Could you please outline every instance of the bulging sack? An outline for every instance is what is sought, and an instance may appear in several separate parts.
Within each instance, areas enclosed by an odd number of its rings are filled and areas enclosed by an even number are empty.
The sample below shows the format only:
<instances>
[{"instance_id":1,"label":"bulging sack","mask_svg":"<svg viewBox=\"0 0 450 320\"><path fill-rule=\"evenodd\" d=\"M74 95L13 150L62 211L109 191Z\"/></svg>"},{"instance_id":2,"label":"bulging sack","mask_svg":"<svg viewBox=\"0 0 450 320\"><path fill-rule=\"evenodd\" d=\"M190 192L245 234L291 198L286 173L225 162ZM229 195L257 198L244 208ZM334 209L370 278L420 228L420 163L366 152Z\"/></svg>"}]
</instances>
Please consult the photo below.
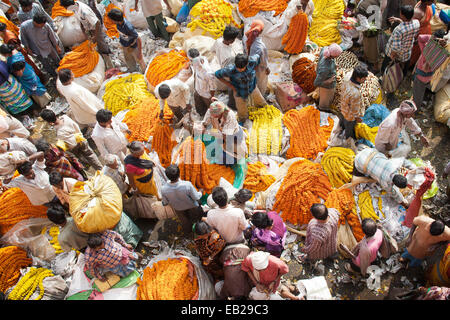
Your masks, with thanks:
<instances>
[{"instance_id":1,"label":"bulging sack","mask_svg":"<svg viewBox=\"0 0 450 320\"><path fill-rule=\"evenodd\" d=\"M54 21L57 28L57 34L61 41L64 47L71 47L75 45L80 44L87 40L88 38L85 32L81 29L81 25L75 15L66 17L62 16L56 17Z\"/></svg>"},{"instance_id":2,"label":"bulging sack","mask_svg":"<svg viewBox=\"0 0 450 320\"><path fill-rule=\"evenodd\" d=\"M98 170L95 175L90 179L83 182L78 182L74 185L69 201L70 213L80 231L88 233L95 233L114 228L121 218L122 212L122 196L120 191L116 184L112 179Z\"/></svg>"},{"instance_id":3,"label":"bulging sack","mask_svg":"<svg viewBox=\"0 0 450 320\"><path fill-rule=\"evenodd\" d=\"M105 64L103 59L101 55L99 55L99 60L95 68L91 72L80 77L74 78L74 82L82 86L90 91L95 94L100 88L105 79Z\"/></svg>"}]
</instances>

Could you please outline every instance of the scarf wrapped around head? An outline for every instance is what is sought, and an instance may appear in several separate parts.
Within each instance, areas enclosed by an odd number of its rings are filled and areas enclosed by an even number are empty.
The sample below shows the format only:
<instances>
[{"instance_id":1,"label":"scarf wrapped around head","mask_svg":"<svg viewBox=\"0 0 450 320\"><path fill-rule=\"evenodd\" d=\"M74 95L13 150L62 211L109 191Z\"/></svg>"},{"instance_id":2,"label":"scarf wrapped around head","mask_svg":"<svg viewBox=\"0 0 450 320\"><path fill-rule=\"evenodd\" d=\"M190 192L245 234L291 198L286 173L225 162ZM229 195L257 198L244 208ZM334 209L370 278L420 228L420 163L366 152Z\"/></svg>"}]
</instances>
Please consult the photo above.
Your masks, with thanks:
<instances>
[{"instance_id":1,"label":"scarf wrapped around head","mask_svg":"<svg viewBox=\"0 0 450 320\"><path fill-rule=\"evenodd\" d=\"M413 115L417 108L413 100L405 100L400 104L399 109L397 113L397 126L400 127L403 125L403 122L406 117L409 116Z\"/></svg>"},{"instance_id":2,"label":"scarf wrapped around head","mask_svg":"<svg viewBox=\"0 0 450 320\"><path fill-rule=\"evenodd\" d=\"M254 269L258 270L262 270L266 269L269 263L269 258L270 254L269 252L261 251L256 251L258 252L254 252L249 256L250 258Z\"/></svg>"},{"instance_id":3,"label":"scarf wrapped around head","mask_svg":"<svg viewBox=\"0 0 450 320\"><path fill-rule=\"evenodd\" d=\"M223 102L219 101L215 101L211 103L209 108L211 116L216 116L220 115L225 111L226 107L226 106Z\"/></svg>"},{"instance_id":4,"label":"scarf wrapped around head","mask_svg":"<svg viewBox=\"0 0 450 320\"><path fill-rule=\"evenodd\" d=\"M342 52L343 51L341 47L337 44L336 43L332 43L332 44L328 46L323 49L324 50L323 54L325 58L333 58L339 56Z\"/></svg>"},{"instance_id":5,"label":"scarf wrapped around head","mask_svg":"<svg viewBox=\"0 0 450 320\"><path fill-rule=\"evenodd\" d=\"M247 37L247 41L246 45L247 49L247 54L250 54L250 48L254 41L264 29L264 23L262 20L256 19L252 21L252 22L249 29L245 34Z\"/></svg>"}]
</instances>

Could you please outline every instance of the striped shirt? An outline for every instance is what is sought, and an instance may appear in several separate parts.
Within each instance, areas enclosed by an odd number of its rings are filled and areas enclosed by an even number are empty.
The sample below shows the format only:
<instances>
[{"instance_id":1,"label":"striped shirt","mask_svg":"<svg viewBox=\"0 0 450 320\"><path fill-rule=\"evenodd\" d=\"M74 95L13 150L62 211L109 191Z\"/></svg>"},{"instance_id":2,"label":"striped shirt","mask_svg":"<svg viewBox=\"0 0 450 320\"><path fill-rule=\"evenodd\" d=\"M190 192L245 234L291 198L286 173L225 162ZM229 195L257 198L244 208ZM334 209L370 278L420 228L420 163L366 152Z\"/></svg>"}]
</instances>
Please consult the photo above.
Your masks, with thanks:
<instances>
[{"instance_id":1,"label":"striped shirt","mask_svg":"<svg viewBox=\"0 0 450 320\"><path fill-rule=\"evenodd\" d=\"M328 208L328 220L324 223L317 221L319 220L313 218L308 224L306 234L305 246L303 247L302 251L308 255L308 259L315 260L320 259L324 259L334 254L337 250L337 232L339 217L339 212L333 208Z\"/></svg>"},{"instance_id":2,"label":"striped shirt","mask_svg":"<svg viewBox=\"0 0 450 320\"><path fill-rule=\"evenodd\" d=\"M419 32L420 23L417 19L413 19L408 22L403 22L398 25L393 31L391 36L386 46L386 50L385 52L387 56L392 57L392 53L395 52L397 53L397 60L401 62L405 62L410 60L413 45L415 39Z\"/></svg>"}]
</instances>

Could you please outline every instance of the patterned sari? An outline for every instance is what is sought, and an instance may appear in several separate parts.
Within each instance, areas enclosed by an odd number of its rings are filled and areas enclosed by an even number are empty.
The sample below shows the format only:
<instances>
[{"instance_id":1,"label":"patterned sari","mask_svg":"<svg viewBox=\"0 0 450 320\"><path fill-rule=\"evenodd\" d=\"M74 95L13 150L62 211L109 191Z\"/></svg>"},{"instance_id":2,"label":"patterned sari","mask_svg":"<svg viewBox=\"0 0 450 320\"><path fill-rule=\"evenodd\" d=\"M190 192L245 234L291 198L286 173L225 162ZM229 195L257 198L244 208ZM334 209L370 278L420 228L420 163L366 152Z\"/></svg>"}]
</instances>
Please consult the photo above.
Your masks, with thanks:
<instances>
[{"instance_id":1,"label":"patterned sari","mask_svg":"<svg viewBox=\"0 0 450 320\"><path fill-rule=\"evenodd\" d=\"M137 188L141 194L145 194L157 196L157 190L156 185L153 178L153 171L154 163L150 159L146 152L140 157L142 158L137 158L131 155L126 156L124 160L126 172L134 174L134 181Z\"/></svg>"},{"instance_id":2,"label":"patterned sari","mask_svg":"<svg viewBox=\"0 0 450 320\"><path fill-rule=\"evenodd\" d=\"M80 181L84 181L84 176L79 172L83 172L83 165L75 158L64 152L64 151L53 145L51 145L50 150L45 153L45 164L49 171L56 171L60 173L63 177L67 177L76 179Z\"/></svg>"},{"instance_id":3,"label":"patterned sari","mask_svg":"<svg viewBox=\"0 0 450 320\"><path fill-rule=\"evenodd\" d=\"M219 260L219 253L221 253L226 244L225 240L223 239L217 231L213 230L209 233L204 235L197 236L194 240L195 247L198 254L202 261L203 267L217 279L223 277L223 269L221 264Z\"/></svg>"},{"instance_id":4,"label":"patterned sari","mask_svg":"<svg viewBox=\"0 0 450 320\"><path fill-rule=\"evenodd\" d=\"M448 244L445 252L441 260L435 263L432 268L428 276L428 280L431 285L439 286L450 287L450 244Z\"/></svg>"}]
</instances>

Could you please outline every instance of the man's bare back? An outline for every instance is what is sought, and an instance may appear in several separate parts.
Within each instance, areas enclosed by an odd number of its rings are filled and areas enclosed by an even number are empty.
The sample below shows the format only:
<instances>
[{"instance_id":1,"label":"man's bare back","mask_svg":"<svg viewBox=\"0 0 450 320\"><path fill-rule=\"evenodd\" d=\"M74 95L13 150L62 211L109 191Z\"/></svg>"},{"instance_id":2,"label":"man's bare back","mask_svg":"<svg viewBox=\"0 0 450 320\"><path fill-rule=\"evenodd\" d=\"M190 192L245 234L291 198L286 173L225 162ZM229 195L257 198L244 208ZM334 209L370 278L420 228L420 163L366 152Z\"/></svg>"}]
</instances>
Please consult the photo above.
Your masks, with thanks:
<instances>
[{"instance_id":1,"label":"man's bare back","mask_svg":"<svg viewBox=\"0 0 450 320\"><path fill-rule=\"evenodd\" d=\"M430 226L435 220L427 216L422 215L415 218L413 224L417 226L412 237L412 240L407 249L409 253L414 257L418 259L423 259L432 254L433 250L433 245L443 241L450 241L450 229L446 226L443 233L438 236L434 236L430 234Z\"/></svg>"}]
</instances>

